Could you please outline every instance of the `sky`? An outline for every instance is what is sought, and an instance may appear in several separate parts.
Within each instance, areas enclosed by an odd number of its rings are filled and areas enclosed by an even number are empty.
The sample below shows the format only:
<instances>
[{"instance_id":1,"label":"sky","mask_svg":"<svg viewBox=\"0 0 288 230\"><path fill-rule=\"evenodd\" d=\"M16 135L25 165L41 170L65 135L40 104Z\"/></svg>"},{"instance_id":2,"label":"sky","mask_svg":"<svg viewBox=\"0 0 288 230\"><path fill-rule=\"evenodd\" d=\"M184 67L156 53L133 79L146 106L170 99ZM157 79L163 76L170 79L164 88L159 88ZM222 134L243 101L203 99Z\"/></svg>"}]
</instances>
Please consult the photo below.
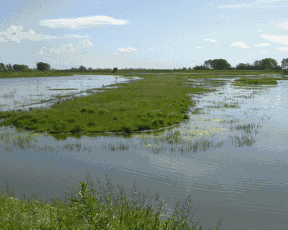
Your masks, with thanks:
<instances>
[{"instance_id":1,"label":"sky","mask_svg":"<svg viewBox=\"0 0 288 230\"><path fill-rule=\"evenodd\" d=\"M281 66L281 60L288 57L288 0L216 0L212 1L204 0L200 1L190 0L104 0L0 0L0 62L6 64L24 64L32 68L36 68L36 61L50 64L51 68L59 69L78 68L81 64L88 68L150 68L158 69L191 68L197 65L202 65L207 59L226 59L233 67L240 63L249 63L266 58L274 58Z\"/></svg>"}]
</instances>

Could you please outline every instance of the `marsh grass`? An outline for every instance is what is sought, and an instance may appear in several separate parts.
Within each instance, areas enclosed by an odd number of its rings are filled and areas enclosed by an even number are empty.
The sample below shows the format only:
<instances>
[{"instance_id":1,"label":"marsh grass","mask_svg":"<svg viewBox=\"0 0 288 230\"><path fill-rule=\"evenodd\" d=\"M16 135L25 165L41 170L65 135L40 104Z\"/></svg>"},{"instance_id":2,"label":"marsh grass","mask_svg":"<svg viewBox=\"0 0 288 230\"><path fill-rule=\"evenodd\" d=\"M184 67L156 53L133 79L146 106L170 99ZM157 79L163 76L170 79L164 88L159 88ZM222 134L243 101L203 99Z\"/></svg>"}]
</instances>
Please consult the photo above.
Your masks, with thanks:
<instances>
[{"instance_id":1,"label":"marsh grass","mask_svg":"<svg viewBox=\"0 0 288 230\"><path fill-rule=\"evenodd\" d=\"M0 228L4 230L9 229L111 229L119 230L130 229L180 229L203 230L202 226L198 227L200 222L196 223L192 222L193 214L191 216L192 202L191 196L188 196L180 210L180 202L178 202L172 216L167 218L162 213L162 207L166 202L159 200L160 196L156 193L155 201L145 206L145 194L139 192L137 201L137 189L135 183L132 189L133 196L128 197L123 187L117 186L119 193L114 192L114 187L108 179L106 174L108 190L103 189L101 184L97 192L92 181L84 183L80 180L80 188L73 186L76 191L73 195L71 192L70 198L64 197L65 202L58 197L45 201L37 195L31 195L29 199L23 192L19 200L15 195L14 190L10 188L7 180L5 184L7 194L0 192ZM217 227L211 226L215 229L220 229L221 219Z\"/></svg>"},{"instance_id":2,"label":"marsh grass","mask_svg":"<svg viewBox=\"0 0 288 230\"><path fill-rule=\"evenodd\" d=\"M255 79L254 78L252 79L248 77L242 77L239 79L235 79L235 81L231 83L234 84L236 86L254 85L276 85L278 84L275 78L269 77L263 77Z\"/></svg>"},{"instance_id":3,"label":"marsh grass","mask_svg":"<svg viewBox=\"0 0 288 230\"><path fill-rule=\"evenodd\" d=\"M79 133L84 134L112 132L117 133L129 133L147 130L157 129L173 125L178 124L183 120L189 119L188 112L189 107L194 105L187 94L190 93L209 92L209 89L197 88L189 88L183 87L184 77L171 75L157 76L154 75L139 76L143 78L143 80L124 85L120 88L110 89L104 92L91 95L84 97L69 99L56 103L49 109L34 109L30 111L18 111L0 112L0 118L5 118L1 125L13 125L18 128L22 128L39 132L47 131L51 134L72 134ZM75 118L76 122L67 122L67 120Z\"/></svg>"}]
</instances>

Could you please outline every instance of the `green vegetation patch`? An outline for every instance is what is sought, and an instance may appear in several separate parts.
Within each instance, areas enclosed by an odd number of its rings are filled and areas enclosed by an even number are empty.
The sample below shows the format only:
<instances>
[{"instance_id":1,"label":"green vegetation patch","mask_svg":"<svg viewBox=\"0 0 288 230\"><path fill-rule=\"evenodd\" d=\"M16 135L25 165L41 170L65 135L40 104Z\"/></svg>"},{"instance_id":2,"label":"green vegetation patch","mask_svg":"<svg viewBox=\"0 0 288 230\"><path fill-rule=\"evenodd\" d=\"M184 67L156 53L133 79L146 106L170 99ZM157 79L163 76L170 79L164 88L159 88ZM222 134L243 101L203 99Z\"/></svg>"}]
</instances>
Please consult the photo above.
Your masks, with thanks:
<instances>
[{"instance_id":1,"label":"green vegetation patch","mask_svg":"<svg viewBox=\"0 0 288 230\"><path fill-rule=\"evenodd\" d=\"M207 92L212 90L200 88L190 88L184 87L185 76L179 76L171 74L163 75L150 74L137 75L144 79L128 84L121 84L120 88L109 89L104 92L93 94L88 96L68 99L53 105L50 109L38 109L25 112L19 111L13 111L4 113L0 113L0 118L8 118L2 122L2 125L8 125L12 124L17 127L40 132L47 131L52 134L98 133L109 132L120 132L129 133L147 130L157 129L179 123L190 118L187 114L189 107L194 105L187 94Z\"/></svg>"},{"instance_id":2,"label":"green vegetation patch","mask_svg":"<svg viewBox=\"0 0 288 230\"><path fill-rule=\"evenodd\" d=\"M236 86L253 85L276 85L278 84L275 78L267 77L263 77L255 79L253 79L245 77L241 77L240 79L237 79L232 83Z\"/></svg>"}]
</instances>

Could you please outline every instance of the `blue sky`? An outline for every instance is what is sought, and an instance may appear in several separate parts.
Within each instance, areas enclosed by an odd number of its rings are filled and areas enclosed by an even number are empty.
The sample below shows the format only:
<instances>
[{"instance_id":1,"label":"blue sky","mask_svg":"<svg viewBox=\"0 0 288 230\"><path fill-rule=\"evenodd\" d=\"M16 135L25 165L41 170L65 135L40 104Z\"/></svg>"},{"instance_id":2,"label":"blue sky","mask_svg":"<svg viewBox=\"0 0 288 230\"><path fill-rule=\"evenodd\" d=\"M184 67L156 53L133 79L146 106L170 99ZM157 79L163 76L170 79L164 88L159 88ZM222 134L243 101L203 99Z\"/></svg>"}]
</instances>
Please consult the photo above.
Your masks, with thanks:
<instances>
[{"instance_id":1,"label":"blue sky","mask_svg":"<svg viewBox=\"0 0 288 230\"><path fill-rule=\"evenodd\" d=\"M232 66L236 66L239 62L249 63L266 58L275 58L279 65L283 58L288 58L288 0L221 0L217 1L159 0L124 0L120 1L112 0L69 0L1 0L0 5L0 62L7 64L25 64L32 68L36 67L36 61L49 63L52 68L64 69L83 65L88 68L163 68L167 69L189 67L202 64L209 59L226 59Z\"/></svg>"}]
</instances>

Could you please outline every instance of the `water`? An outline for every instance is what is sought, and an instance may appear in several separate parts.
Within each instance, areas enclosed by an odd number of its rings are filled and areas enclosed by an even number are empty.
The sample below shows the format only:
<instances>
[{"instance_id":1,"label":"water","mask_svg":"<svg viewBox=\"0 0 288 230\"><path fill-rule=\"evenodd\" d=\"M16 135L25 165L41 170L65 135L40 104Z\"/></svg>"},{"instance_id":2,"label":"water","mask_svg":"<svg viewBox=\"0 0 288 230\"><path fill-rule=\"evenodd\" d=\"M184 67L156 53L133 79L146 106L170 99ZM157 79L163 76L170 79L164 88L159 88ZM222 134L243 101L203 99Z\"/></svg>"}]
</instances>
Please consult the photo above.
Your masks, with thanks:
<instances>
[{"instance_id":1,"label":"water","mask_svg":"<svg viewBox=\"0 0 288 230\"><path fill-rule=\"evenodd\" d=\"M115 186L120 183L129 192L136 181L137 191L146 192L148 199L152 199L156 192L160 194L169 216L175 208L176 201L184 202L188 195L192 196L193 222L200 221L204 228L209 228L222 219L221 229L287 229L288 217L287 181L288 144L287 121L288 109L288 82L279 80L277 86L249 87L245 88L232 86L233 79L223 79L218 87L213 83L217 91L205 94L190 96L197 106L190 110L188 121L163 132L151 134L136 134L131 138L125 138L121 136L111 135L93 137L83 136L77 139L70 137L65 140L58 140L51 136L38 135L32 143L20 145L16 136L27 136L28 131L18 134L14 128L0 127L1 134L11 134L1 141L1 157L0 186L7 180L12 187L22 192L40 193L47 197L64 196L74 190L71 186L77 186L79 181L83 179L88 171L94 183L98 178L105 184L107 175ZM211 87L208 81L192 81L187 79L190 85L202 82L202 86Z\"/></svg>"},{"instance_id":2,"label":"water","mask_svg":"<svg viewBox=\"0 0 288 230\"><path fill-rule=\"evenodd\" d=\"M77 97L85 96L95 92L102 92L110 88L116 88L110 86L110 84L127 82L128 78L118 77L110 75L72 75L74 76L51 77L27 78L8 78L0 79L0 111L4 111L20 109L25 110L29 108L48 108L59 100L71 98L72 96ZM130 78L129 82L141 79L137 77L135 78Z\"/></svg>"}]
</instances>

